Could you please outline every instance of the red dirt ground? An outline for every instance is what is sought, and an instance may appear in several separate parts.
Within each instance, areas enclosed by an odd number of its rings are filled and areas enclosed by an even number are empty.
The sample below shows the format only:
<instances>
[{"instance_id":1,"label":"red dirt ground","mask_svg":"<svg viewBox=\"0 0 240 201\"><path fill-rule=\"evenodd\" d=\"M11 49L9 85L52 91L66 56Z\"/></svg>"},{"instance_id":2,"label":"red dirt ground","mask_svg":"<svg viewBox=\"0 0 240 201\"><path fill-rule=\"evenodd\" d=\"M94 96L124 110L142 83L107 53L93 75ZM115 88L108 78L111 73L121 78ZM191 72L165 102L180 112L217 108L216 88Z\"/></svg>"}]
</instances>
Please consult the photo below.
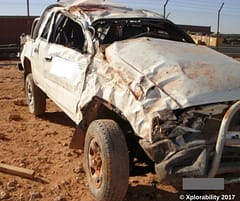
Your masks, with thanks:
<instances>
[{"instance_id":1,"label":"red dirt ground","mask_svg":"<svg viewBox=\"0 0 240 201\"><path fill-rule=\"evenodd\" d=\"M15 63L17 61L0 61L0 109L1 113L0 118L0 162L21 167L25 167L35 170L35 179L28 179L0 172L0 200L15 201L31 201L35 200L46 201L95 201L89 191L82 165L82 159L83 155L81 151L72 150L68 147L74 128L74 124L55 104L48 100L47 105L47 113L40 118L36 118L28 112L28 108L25 99L23 87L23 73L17 70ZM188 194L171 186L159 184L154 182L154 176L151 172L137 176L131 176L129 179L129 188L124 201L163 201L167 200L172 201L179 201L179 194ZM240 184L232 184L225 187L225 191L219 192L209 192L206 194L233 194L240 195L239 190ZM236 201L240 200L237 196Z\"/></svg>"}]
</instances>

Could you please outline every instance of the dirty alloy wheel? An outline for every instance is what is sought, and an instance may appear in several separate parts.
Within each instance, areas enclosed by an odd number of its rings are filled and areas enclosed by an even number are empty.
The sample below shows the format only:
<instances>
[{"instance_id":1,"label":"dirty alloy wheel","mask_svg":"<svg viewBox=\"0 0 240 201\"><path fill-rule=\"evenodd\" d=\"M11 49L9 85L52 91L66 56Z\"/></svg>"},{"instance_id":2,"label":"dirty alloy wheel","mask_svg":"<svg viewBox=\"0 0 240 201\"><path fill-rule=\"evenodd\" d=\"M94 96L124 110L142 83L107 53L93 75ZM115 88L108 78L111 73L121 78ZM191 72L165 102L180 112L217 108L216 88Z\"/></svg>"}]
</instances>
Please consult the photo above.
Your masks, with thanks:
<instances>
[{"instance_id":1,"label":"dirty alloy wheel","mask_svg":"<svg viewBox=\"0 0 240 201\"><path fill-rule=\"evenodd\" d=\"M84 148L84 166L89 186L91 192L98 201L119 201L123 200L128 188L129 166L129 159L127 146L125 138L120 128L117 123L111 120L94 120L90 125L87 131Z\"/></svg>"},{"instance_id":2,"label":"dirty alloy wheel","mask_svg":"<svg viewBox=\"0 0 240 201\"><path fill-rule=\"evenodd\" d=\"M40 88L36 86L33 80L33 78L31 73L30 73L26 76L25 81L25 92L27 100L28 105L29 107L29 111L33 114L37 116L42 114L45 112L46 108L46 97L44 93Z\"/></svg>"}]
</instances>

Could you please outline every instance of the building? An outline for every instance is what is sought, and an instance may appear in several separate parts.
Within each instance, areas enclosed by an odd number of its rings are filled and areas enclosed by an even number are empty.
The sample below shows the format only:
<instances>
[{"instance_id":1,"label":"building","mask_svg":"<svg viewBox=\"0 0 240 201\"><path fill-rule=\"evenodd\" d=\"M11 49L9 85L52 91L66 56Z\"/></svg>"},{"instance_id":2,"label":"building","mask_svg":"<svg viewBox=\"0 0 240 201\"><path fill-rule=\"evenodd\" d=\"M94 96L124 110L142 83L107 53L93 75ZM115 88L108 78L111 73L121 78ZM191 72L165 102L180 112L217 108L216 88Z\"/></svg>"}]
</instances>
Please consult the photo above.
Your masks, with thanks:
<instances>
[{"instance_id":1,"label":"building","mask_svg":"<svg viewBox=\"0 0 240 201\"><path fill-rule=\"evenodd\" d=\"M26 33L24 34L30 33L31 27L32 22L35 17L35 16L28 17L24 16L0 16L0 27L1 31L0 38L0 54L7 53L14 53L18 52L20 43L20 37L22 33Z\"/></svg>"},{"instance_id":2,"label":"building","mask_svg":"<svg viewBox=\"0 0 240 201\"><path fill-rule=\"evenodd\" d=\"M211 26L204 26L188 25L178 25L180 28L189 33L196 33L204 35L210 35L212 33L211 30Z\"/></svg>"}]
</instances>

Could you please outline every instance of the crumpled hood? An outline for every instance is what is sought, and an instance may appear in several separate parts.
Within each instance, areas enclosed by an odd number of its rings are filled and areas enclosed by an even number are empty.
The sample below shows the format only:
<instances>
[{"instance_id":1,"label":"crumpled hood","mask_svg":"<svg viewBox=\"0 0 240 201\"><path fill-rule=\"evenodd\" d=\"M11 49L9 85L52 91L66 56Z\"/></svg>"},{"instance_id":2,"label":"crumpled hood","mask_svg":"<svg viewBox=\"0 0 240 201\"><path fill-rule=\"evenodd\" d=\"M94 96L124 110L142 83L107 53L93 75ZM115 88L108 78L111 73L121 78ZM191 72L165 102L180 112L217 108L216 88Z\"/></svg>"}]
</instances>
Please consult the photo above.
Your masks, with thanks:
<instances>
[{"instance_id":1,"label":"crumpled hood","mask_svg":"<svg viewBox=\"0 0 240 201\"><path fill-rule=\"evenodd\" d=\"M156 85L159 87L182 107L186 107L191 106L218 102L235 100L240 99L240 63L233 59L204 46L180 42L143 37L143 38L132 39L118 42L116 42L107 48L106 53L106 57L110 60L117 56L121 62L123 62L133 68L142 73Z\"/></svg>"}]
</instances>

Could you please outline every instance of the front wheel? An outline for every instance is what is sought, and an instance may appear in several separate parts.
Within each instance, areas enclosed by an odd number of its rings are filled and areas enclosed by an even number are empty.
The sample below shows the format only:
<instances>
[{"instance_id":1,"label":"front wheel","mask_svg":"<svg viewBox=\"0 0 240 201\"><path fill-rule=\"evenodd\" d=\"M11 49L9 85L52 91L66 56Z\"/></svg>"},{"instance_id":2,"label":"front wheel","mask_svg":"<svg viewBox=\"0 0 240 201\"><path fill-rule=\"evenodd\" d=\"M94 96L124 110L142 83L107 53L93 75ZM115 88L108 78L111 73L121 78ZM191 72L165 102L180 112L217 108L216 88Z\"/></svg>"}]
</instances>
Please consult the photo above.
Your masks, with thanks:
<instances>
[{"instance_id":1,"label":"front wheel","mask_svg":"<svg viewBox=\"0 0 240 201\"><path fill-rule=\"evenodd\" d=\"M84 148L84 165L89 185L90 191L98 201L119 201L123 200L128 188L129 166L129 162L128 151L126 141L124 136L120 128L117 123L111 120L94 120L90 125L87 131Z\"/></svg>"},{"instance_id":2,"label":"front wheel","mask_svg":"<svg viewBox=\"0 0 240 201\"><path fill-rule=\"evenodd\" d=\"M33 80L32 74L30 73L26 75L25 82L25 92L29 109L29 111L33 114L37 116L42 114L45 112L46 108L46 97L44 93L40 88L36 86Z\"/></svg>"}]
</instances>

